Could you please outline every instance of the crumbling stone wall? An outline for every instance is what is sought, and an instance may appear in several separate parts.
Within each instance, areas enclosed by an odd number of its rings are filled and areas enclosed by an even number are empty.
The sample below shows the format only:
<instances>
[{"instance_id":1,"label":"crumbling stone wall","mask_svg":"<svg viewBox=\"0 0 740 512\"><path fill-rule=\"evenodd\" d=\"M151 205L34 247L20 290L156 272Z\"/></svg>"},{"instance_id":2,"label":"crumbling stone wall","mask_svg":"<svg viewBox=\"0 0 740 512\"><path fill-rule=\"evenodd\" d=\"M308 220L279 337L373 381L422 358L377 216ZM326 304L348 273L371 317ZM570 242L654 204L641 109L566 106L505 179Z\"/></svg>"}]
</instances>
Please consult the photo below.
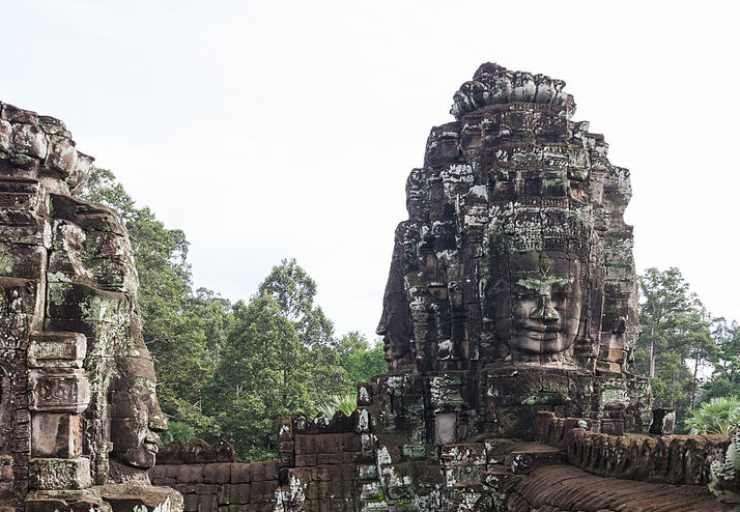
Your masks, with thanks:
<instances>
[{"instance_id":1,"label":"crumbling stone wall","mask_svg":"<svg viewBox=\"0 0 740 512\"><path fill-rule=\"evenodd\" d=\"M610 477L660 483L691 485L707 485L710 481L712 465L722 461L730 441L728 436L719 434L703 435L672 435L614 434L592 431L593 424L584 418L560 418L549 412L539 412L536 425L537 441L562 449L567 462L592 474Z\"/></svg>"},{"instance_id":2,"label":"crumbling stone wall","mask_svg":"<svg viewBox=\"0 0 740 512\"><path fill-rule=\"evenodd\" d=\"M151 477L154 484L173 487L183 495L185 512L217 512L227 509L231 512L253 512L273 510L277 490L279 486L277 462L249 464L241 463L173 464L158 465L152 470Z\"/></svg>"},{"instance_id":3,"label":"crumbling stone wall","mask_svg":"<svg viewBox=\"0 0 740 512\"><path fill-rule=\"evenodd\" d=\"M273 461L254 463L229 462L198 464L158 464L151 472L152 483L171 486L184 495L184 512L221 512L227 509L232 512L272 511L277 507L283 510L320 512L325 510L348 511L360 510L361 504L360 476L357 463L363 459L360 435L355 430L360 415L356 414L351 417L338 416L331 422L313 422L301 417L283 419L279 431L281 459Z\"/></svg>"}]
</instances>

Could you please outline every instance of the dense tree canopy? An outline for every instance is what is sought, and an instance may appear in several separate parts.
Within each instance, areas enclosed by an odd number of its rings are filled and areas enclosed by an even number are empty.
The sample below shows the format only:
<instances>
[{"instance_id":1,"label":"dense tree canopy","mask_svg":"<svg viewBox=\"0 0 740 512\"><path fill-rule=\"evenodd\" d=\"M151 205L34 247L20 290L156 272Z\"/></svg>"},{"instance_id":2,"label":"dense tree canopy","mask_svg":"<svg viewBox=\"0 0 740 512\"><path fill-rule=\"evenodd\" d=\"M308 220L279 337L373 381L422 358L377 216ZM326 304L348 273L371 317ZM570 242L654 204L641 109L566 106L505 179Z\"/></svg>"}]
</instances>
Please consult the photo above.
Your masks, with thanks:
<instances>
[{"instance_id":1,"label":"dense tree canopy","mask_svg":"<svg viewBox=\"0 0 740 512\"><path fill-rule=\"evenodd\" d=\"M740 327L736 321L729 322L723 318L714 319L712 327L712 335L715 343L714 349L709 356L713 370L711 379L704 383L702 388L703 398L708 399L733 396L740 397Z\"/></svg>"},{"instance_id":2,"label":"dense tree canopy","mask_svg":"<svg viewBox=\"0 0 740 512\"><path fill-rule=\"evenodd\" d=\"M698 405L714 397L740 395L738 352L740 341L736 324L712 318L677 268L670 268L663 271L650 267L641 275L641 332L635 355L635 360L638 371L650 377L654 398L659 405L676 408L680 430L686 430L684 424Z\"/></svg>"}]
</instances>

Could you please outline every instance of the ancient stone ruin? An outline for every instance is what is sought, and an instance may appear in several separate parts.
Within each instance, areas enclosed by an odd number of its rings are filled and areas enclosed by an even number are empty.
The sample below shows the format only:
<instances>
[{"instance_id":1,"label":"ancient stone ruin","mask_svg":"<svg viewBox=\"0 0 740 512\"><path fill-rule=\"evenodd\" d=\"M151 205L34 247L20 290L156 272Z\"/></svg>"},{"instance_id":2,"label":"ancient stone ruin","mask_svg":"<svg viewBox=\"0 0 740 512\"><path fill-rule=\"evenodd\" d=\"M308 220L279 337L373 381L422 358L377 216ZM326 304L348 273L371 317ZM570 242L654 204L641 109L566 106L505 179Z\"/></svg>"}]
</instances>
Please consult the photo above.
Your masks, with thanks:
<instances>
[{"instance_id":1,"label":"ancient stone ruin","mask_svg":"<svg viewBox=\"0 0 740 512\"><path fill-rule=\"evenodd\" d=\"M154 468L153 480L183 492L186 512L277 508L286 511L504 511L511 512L722 511L732 507L714 499L707 486L714 474L714 491L731 501L739 473L724 455L730 442L726 436L674 436L670 411L653 408L647 380L630 372L631 352L638 333L637 285L632 256L632 230L622 219L631 194L628 170L611 165L603 136L589 132L587 123L572 121L576 105L561 81L486 64L454 95L454 121L431 129L422 168L412 170L406 185L409 218L398 226L378 334L383 335L390 372L358 387L358 408L350 418L338 414L331 422L301 417L282 419L278 429L281 459L267 463L244 464L231 461L197 464L184 460Z\"/></svg>"},{"instance_id":2,"label":"ancient stone ruin","mask_svg":"<svg viewBox=\"0 0 740 512\"><path fill-rule=\"evenodd\" d=\"M151 486L147 472L155 463L158 439L156 432L166 428L166 420L157 402L154 364L142 337L137 302L138 279L126 230L113 210L77 199L75 192L84 184L93 159L77 151L73 139L61 121L0 103L0 347L1 401L0 408L0 504L5 509L36 511L91 510L131 510L138 506L176 511L181 509L181 496L175 491Z\"/></svg>"},{"instance_id":3,"label":"ancient stone ruin","mask_svg":"<svg viewBox=\"0 0 740 512\"><path fill-rule=\"evenodd\" d=\"M426 146L424 167L412 170L406 185L409 219L398 226L379 333L384 336L389 365L412 381L422 376L430 381L417 435L420 442L450 443L480 432L520 436L530 432L536 411L545 404L562 416L581 417L601 421L603 432L644 432L650 424L650 394L645 381L626 372L639 326L636 279L632 254L632 228L624 223L623 213L631 195L629 171L609 164L604 137L588 132L588 123L571 121L575 108L573 97L563 92L564 82L541 75L509 71L494 64L485 64L455 94L452 112L458 120L433 128Z\"/></svg>"},{"instance_id":4,"label":"ancient stone ruin","mask_svg":"<svg viewBox=\"0 0 740 512\"><path fill-rule=\"evenodd\" d=\"M77 151L61 122L4 105L0 114L0 227L2 264L2 375L0 504L18 510L177 510L181 505L186 512L465 511L553 512L729 511L740 493L737 448L726 436L673 436L671 411L654 409L647 380L630 372L631 352L638 333L637 287L632 254L632 230L622 219L631 194L629 172L608 162L604 136L588 132L588 123L572 121L576 105L561 81L488 63L454 94L453 121L431 129L422 168L412 170L406 185L409 218L398 225L378 333L384 337L389 372L358 386L357 409L351 416L282 418L275 422L281 455L276 461L237 463L227 446L178 447L155 467L156 433L165 423L157 403L152 359L142 341L136 296L137 281L125 228L111 211L75 198L92 160Z\"/></svg>"}]
</instances>

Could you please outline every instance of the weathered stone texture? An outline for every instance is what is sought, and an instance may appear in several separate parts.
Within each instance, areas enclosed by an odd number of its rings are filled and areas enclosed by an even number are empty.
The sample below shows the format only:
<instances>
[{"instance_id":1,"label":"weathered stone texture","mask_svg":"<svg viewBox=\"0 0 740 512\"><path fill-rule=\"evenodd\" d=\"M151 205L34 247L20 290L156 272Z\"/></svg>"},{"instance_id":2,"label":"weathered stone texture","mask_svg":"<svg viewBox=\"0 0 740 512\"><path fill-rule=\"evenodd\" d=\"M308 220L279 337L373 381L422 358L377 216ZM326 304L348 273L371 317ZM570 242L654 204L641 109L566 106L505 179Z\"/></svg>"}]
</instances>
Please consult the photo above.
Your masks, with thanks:
<instances>
[{"instance_id":1,"label":"weathered stone texture","mask_svg":"<svg viewBox=\"0 0 740 512\"><path fill-rule=\"evenodd\" d=\"M80 200L76 194L84 185L94 159L77 151L73 139L61 121L0 103L0 447L0 456L5 468L0 479L0 503L21 509L54 510L108 509L105 493L123 497L116 502L150 507L161 497L175 511L179 503L176 492L149 487L146 472L155 462L157 432L166 426L154 392L156 381L152 359L143 342L137 302L138 279L126 230L113 210ZM115 493L106 490L106 485L134 481L138 489L117 487Z\"/></svg>"},{"instance_id":2,"label":"weathered stone texture","mask_svg":"<svg viewBox=\"0 0 740 512\"><path fill-rule=\"evenodd\" d=\"M638 332L636 279L632 254L632 229L622 218L631 195L629 172L608 162L605 137L589 132L587 123L573 121L575 102L562 81L487 63L453 96L453 121L431 129L422 167L411 171L406 184L408 219L398 225L378 333L383 335L390 372L358 387L356 412L331 419L285 418L278 419L279 459L261 463L236 463L227 447L181 447L169 453L169 464L153 467L152 480L180 491L151 487L146 472L154 466L156 434L166 423L156 400L154 367L143 342L137 306L137 278L126 230L113 212L75 197L93 160L79 152L62 122L0 103L0 504L40 512L65 511L252 512L409 511L606 512L629 511L726 511L737 499L737 445L720 436L673 436L671 411L652 411L648 381L630 373L631 351ZM704 484L709 482L723 502L714 500Z\"/></svg>"},{"instance_id":3,"label":"weathered stone texture","mask_svg":"<svg viewBox=\"0 0 740 512\"><path fill-rule=\"evenodd\" d=\"M603 136L589 132L587 123L571 121L575 106L571 96L552 88L565 82L508 70L494 64L484 64L456 94L453 112L459 120L433 128L427 142L424 167L412 170L406 185L409 219L398 226L379 333L385 337L387 356L392 368L418 367L421 372L469 369L472 364L503 365L535 364L622 373L638 330L637 295L632 249L632 228L623 222L623 213L631 195L628 170L610 165ZM532 95L513 85L524 80Z\"/></svg>"}]
</instances>

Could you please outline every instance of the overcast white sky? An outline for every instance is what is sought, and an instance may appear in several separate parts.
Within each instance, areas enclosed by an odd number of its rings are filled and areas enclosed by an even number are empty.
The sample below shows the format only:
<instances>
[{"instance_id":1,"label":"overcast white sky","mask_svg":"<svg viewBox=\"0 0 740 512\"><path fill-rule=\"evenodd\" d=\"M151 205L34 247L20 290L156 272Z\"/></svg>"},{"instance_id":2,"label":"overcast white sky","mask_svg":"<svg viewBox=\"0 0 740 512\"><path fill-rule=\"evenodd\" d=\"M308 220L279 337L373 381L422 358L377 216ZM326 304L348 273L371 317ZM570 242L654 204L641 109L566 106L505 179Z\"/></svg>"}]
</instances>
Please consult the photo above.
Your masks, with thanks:
<instances>
[{"instance_id":1,"label":"overcast white sky","mask_svg":"<svg viewBox=\"0 0 740 512\"><path fill-rule=\"evenodd\" d=\"M634 225L638 268L678 266L713 313L739 319L740 272L736 271L740 178L737 156L740 109L735 87L740 81L738 15L730 1L679 2L472 1L296 0L199 1L2 0L0 100L63 119L76 137L79 149L97 157L98 164L112 169L140 205L149 205L169 227L183 229L189 237L195 282L232 299L248 298L268 271L284 257L295 257L319 283L319 302L341 332L357 329L372 337L380 313L395 225L405 217L403 184L410 169L420 165L430 126L448 121L452 93L485 61L565 79L578 105L577 119L591 120L591 130L606 134L612 163L632 170L634 194L627 218Z\"/></svg>"}]
</instances>

